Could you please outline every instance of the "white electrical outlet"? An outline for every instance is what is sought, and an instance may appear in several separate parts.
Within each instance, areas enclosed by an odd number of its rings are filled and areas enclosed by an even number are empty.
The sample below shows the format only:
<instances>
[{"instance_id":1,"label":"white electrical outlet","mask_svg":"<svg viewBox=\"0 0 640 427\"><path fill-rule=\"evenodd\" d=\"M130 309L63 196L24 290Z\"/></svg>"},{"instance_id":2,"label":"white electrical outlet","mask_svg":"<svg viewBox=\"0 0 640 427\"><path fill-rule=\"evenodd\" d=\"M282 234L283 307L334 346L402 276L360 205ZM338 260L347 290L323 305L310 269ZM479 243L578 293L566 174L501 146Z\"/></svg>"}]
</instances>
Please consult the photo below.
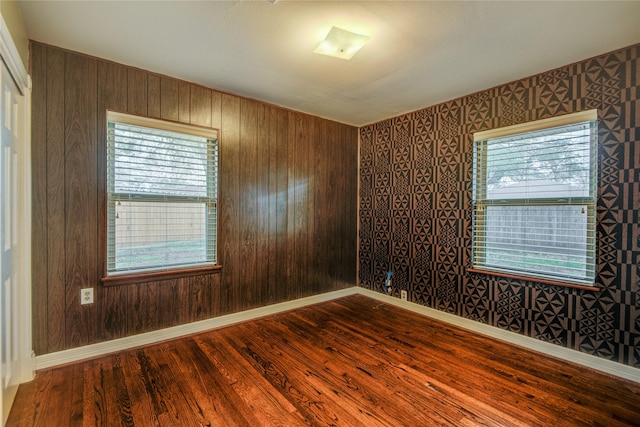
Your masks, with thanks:
<instances>
[{"instance_id":1,"label":"white electrical outlet","mask_svg":"<svg viewBox=\"0 0 640 427\"><path fill-rule=\"evenodd\" d=\"M392 279L389 279L387 285L387 292L388 294L392 294L393 293L392 290Z\"/></svg>"},{"instance_id":2,"label":"white electrical outlet","mask_svg":"<svg viewBox=\"0 0 640 427\"><path fill-rule=\"evenodd\" d=\"M94 301L94 289L92 288L83 288L85 289L81 289L81 303L82 305L87 304L92 304Z\"/></svg>"},{"instance_id":3,"label":"white electrical outlet","mask_svg":"<svg viewBox=\"0 0 640 427\"><path fill-rule=\"evenodd\" d=\"M407 291L405 290L401 290L401 300L406 301L407 301Z\"/></svg>"}]
</instances>

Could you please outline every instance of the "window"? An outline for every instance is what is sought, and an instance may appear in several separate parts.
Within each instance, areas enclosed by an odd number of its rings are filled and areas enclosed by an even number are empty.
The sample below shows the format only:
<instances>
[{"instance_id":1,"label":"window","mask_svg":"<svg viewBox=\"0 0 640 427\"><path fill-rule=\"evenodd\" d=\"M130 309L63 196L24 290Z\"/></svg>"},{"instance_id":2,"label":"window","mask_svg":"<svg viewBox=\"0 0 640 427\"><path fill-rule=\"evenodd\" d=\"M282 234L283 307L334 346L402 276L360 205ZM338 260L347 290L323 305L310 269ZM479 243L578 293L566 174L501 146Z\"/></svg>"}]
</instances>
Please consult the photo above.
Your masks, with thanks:
<instances>
[{"instance_id":1,"label":"window","mask_svg":"<svg viewBox=\"0 0 640 427\"><path fill-rule=\"evenodd\" d=\"M472 269L506 274L556 283L593 286L595 278L596 175L597 124L597 111L583 112L474 134L473 240Z\"/></svg>"},{"instance_id":2,"label":"window","mask_svg":"<svg viewBox=\"0 0 640 427\"><path fill-rule=\"evenodd\" d=\"M107 272L108 276L199 267L216 264L217 192L217 135L215 130L188 126L116 113L108 112L107 121L108 196L107 231Z\"/></svg>"}]
</instances>

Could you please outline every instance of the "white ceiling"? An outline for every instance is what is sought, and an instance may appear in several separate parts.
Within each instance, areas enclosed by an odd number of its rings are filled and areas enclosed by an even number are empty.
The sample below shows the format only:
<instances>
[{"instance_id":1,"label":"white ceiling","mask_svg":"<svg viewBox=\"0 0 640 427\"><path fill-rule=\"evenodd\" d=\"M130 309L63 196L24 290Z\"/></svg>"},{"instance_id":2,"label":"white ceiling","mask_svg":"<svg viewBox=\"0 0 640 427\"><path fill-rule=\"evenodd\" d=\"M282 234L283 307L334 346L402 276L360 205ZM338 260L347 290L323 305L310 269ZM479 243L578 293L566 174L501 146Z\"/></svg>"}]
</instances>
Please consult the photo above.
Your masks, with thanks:
<instances>
[{"instance_id":1,"label":"white ceiling","mask_svg":"<svg viewBox=\"0 0 640 427\"><path fill-rule=\"evenodd\" d=\"M404 1L302 1L280 0L273 4L265 0L244 1L19 1L30 39L42 42L201 84L209 87L357 126L363 125L442 102L640 42L640 2L593 1L503 2L473 1L460 2ZM366 46L350 61L314 54L314 49L333 25L372 37Z\"/></svg>"}]
</instances>

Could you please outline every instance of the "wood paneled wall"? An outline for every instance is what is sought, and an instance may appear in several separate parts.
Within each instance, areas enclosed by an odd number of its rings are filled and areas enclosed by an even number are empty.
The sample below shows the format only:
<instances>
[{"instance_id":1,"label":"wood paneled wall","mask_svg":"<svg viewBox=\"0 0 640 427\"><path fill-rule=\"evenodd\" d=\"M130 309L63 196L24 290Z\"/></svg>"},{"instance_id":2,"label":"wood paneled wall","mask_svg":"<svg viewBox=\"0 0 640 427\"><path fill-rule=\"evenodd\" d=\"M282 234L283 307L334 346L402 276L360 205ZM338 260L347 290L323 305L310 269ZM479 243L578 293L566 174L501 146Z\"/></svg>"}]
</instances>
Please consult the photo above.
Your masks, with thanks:
<instances>
[{"instance_id":1,"label":"wood paneled wall","mask_svg":"<svg viewBox=\"0 0 640 427\"><path fill-rule=\"evenodd\" d=\"M33 252L33 310L34 350L39 355L339 289L356 284L357 128L212 90L186 82L33 42L31 46L32 106ZM107 109L212 127L220 130L219 174L218 261L223 270L210 275L137 284L105 287L100 283L105 260L106 114ZM95 304L81 306L79 299L81 288L95 287Z\"/></svg>"}]
</instances>

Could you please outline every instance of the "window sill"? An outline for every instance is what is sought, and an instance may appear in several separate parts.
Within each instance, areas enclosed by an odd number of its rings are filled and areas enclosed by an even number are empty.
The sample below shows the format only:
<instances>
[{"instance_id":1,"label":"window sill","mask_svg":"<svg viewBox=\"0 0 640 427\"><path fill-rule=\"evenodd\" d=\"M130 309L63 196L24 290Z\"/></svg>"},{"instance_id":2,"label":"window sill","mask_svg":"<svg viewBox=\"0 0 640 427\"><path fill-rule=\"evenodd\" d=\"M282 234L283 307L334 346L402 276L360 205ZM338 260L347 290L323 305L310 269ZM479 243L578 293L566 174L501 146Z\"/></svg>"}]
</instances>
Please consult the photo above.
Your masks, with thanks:
<instances>
[{"instance_id":1,"label":"window sill","mask_svg":"<svg viewBox=\"0 0 640 427\"><path fill-rule=\"evenodd\" d=\"M172 270L143 273L123 275L118 275L107 277L101 279L103 286L109 286L126 285L149 282L153 281L166 280L217 273L223 268L219 265L210 266L177 270L177 269Z\"/></svg>"},{"instance_id":2,"label":"window sill","mask_svg":"<svg viewBox=\"0 0 640 427\"><path fill-rule=\"evenodd\" d=\"M575 284L564 282L544 279L506 273L489 270L478 269L472 268L468 268L467 272L508 278L526 281L531 281L544 284L558 286L574 288L587 291L597 292L601 291L601 288L594 286L590 286Z\"/></svg>"}]
</instances>

